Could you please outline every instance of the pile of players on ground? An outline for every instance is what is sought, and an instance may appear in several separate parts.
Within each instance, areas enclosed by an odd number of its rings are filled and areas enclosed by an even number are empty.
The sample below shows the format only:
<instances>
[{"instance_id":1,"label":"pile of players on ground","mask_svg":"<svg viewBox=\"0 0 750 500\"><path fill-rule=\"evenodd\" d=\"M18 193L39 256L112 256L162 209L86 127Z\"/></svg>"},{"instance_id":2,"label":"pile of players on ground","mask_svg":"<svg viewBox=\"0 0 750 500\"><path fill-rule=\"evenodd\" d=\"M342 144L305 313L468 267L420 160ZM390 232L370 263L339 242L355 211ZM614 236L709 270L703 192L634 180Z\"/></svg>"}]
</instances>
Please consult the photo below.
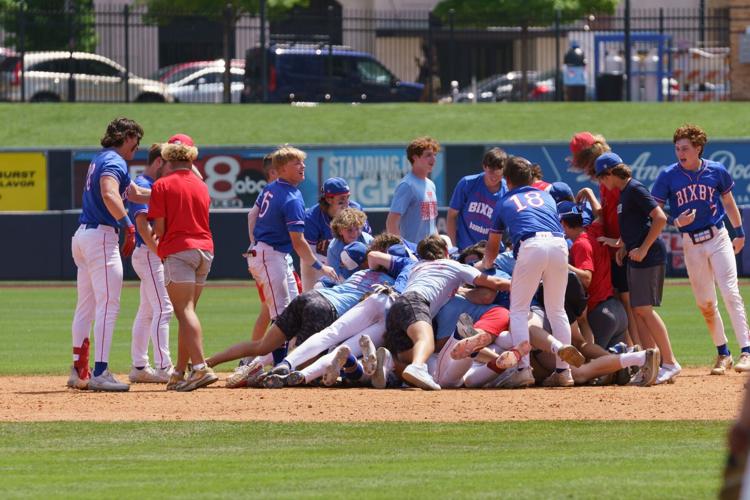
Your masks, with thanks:
<instances>
[{"instance_id":1,"label":"pile of players on ground","mask_svg":"<svg viewBox=\"0 0 750 500\"><path fill-rule=\"evenodd\" d=\"M634 178L620 157L610 152L602 137L582 132L571 141L571 151L599 184L607 211L588 187L575 196L565 183L544 183L539 166L495 148L484 156L482 173L463 178L454 191L448 215L448 235L437 235L434 186L428 177L440 148L431 138L416 139L406 150L413 169L398 185L386 225L389 232L371 237L365 214L349 198L349 188L342 178L327 179L318 205L306 212L304 234L317 260L310 267L302 263L302 282L299 296L288 253L291 248L284 232L294 221L279 208L279 221L265 220L274 189L263 191L249 217L251 245L248 255L249 269L258 284L264 308L251 341L239 344L205 359L209 366L243 358L225 386L278 388L291 386L348 384L378 388L401 387L404 383L428 390L464 387L520 388L538 384L549 387L568 387L577 384L628 384L642 386L673 382L681 369L672 352L667 330L654 308L660 305L665 271L666 250L659 236L668 219L655 197ZM723 374L734 366L724 338L712 374ZM742 353L735 370L750 371L750 346L741 341ZM268 174L285 184L285 165ZM681 214L676 226L692 224L690 210ZM621 234L606 234L607 225L616 227ZM639 337L652 347L640 348ZM693 145L699 156L703 144Z\"/></svg>"}]
</instances>

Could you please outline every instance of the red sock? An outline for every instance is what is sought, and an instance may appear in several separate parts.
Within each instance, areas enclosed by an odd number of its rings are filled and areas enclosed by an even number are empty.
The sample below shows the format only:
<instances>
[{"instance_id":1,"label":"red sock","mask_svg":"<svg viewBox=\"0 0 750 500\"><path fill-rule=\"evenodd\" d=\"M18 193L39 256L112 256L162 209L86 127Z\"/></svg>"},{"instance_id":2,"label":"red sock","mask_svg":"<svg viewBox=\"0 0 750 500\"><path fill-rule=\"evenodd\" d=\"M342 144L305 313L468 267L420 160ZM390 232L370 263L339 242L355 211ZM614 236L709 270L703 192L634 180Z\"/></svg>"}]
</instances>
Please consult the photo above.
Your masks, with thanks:
<instances>
[{"instance_id":1,"label":"red sock","mask_svg":"<svg viewBox=\"0 0 750 500\"><path fill-rule=\"evenodd\" d=\"M505 370L506 369L499 368L496 363L496 360L493 359L493 360L487 363L487 367L493 371L499 374L502 374Z\"/></svg>"},{"instance_id":2,"label":"red sock","mask_svg":"<svg viewBox=\"0 0 750 500\"><path fill-rule=\"evenodd\" d=\"M89 353L90 341L87 337L82 343L80 347L73 347L73 353L74 357L77 356L77 360L73 363L78 373L80 379L86 379L90 378L89 367Z\"/></svg>"}]
</instances>

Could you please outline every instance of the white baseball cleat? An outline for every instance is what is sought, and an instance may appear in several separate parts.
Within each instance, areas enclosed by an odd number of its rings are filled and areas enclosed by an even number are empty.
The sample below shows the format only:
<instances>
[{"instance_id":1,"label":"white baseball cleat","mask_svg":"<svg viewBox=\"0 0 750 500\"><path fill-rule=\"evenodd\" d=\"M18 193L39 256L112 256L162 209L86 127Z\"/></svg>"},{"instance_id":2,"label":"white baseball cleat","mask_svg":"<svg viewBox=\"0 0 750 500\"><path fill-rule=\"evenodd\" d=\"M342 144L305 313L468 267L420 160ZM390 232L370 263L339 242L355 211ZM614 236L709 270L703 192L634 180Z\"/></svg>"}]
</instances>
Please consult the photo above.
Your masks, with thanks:
<instances>
[{"instance_id":1,"label":"white baseball cleat","mask_svg":"<svg viewBox=\"0 0 750 500\"><path fill-rule=\"evenodd\" d=\"M144 368L140 369L132 367L127 379L132 383L167 383L171 374L171 371L155 370L150 366L145 366Z\"/></svg>"},{"instance_id":2,"label":"white baseball cleat","mask_svg":"<svg viewBox=\"0 0 750 500\"><path fill-rule=\"evenodd\" d=\"M519 369L508 370L499 376L495 381L494 387L500 388L514 389L532 387L535 383L535 381L531 367L527 366Z\"/></svg>"},{"instance_id":3,"label":"white baseball cleat","mask_svg":"<svg viewBox=\"0 0 750 500\"><path fill-rule=\"evenodd\" d=\"M441 388L429 373L426 364L418 364L412 363L405 368L402 374L402 378L408 383L424 390L441 390Z\"/></svg>"},{"instance_id":4,"label":"white baseball cleat","mask_svg":"<svg viewBox=\"0 0 750 500\"><path fill-rule=\"evenodd\" d=\"M500 354L495 361L496 365L499 369L507 369L516 366L520 360L531 352L531 344L527 341L523 341L514 348Z\"/></svg>"},{"instance_id":5,"label":"white baseball cleat","mask_svg":"<svg viewBox=\"0 0 750 500\"><path fill-rule=\"evenodd\" d=\"M672 365L663 364L658 373L657 378L655 384L658 385L666 383L674 383L674 379L679 375L681 371L681 366L676 363Z\"/></svg>"},{"instance_id":6,"label":"white baseball cleat","mask_svg":"<svg viewBox=\"0 0 750 500\"><path fill-rule=\"evenodd\" d=\"M127 384L119 382L109 370L106 370L98 376L92 376L88 384L88 389L93 391L106 392L124 392L129 391L130 386Z\"/></svg>"},{"instance_id":7,"label":"white baseball cleat","mask_svg":"<svg viewBox=\"0 0 750 500\"><path fill-rule=\"evenodd\" d=\"M391 371L392 361L392 356L389 350L384 347L379 347L376 352L376 369L374 373L371 377L371 383L375 389L385 389L388 382L388 375Z\"/></svg>"},{"instance_id":8,"label":"white baseball cleat","mask_svg":"<svg viewBox=\"0 0 750 500\"><path fill-rule=\"evenodd\" d=\"M88 389L88 384L90 379L81 379L77 369L73 366L68 380L66 384L68 386L66 387L82 390Z\"/></svg>"},{"instance_id":9,"label":"white baseball cleat","mask_svg":"<svg viewBox=\"0 0 750 500\"><path fill-rule=\"evenodd\" d=\"M258 360L254 360L249 363L237 367L232 374L226 380L226 388L241 388L255 385L255 384L264 373L263 365Z\"/></svg>"},{"instance_id":10,"label":"white baseball cleat","mask_svg":"<svg viewBox=\"0 0 750 500\"><path fill-rule=\"evenodd\" d=\"M739 373L746 372L750 372L750 353L743 352L740 356L739 360L735 363L734 370Z\"/></svg>"},{"instance_id":11,"label":"white baseball cleat","mask_svg":"<svg viewBox=\"0 0 750 500\"><path fill-rule=\"evenodd\" d=\"M361 335L359 339L359 344L362 351L362 365L365 375L372 377L377 368L377 358L376 349L371 339L368 335Z\"/></svg>"},{"instance_id":12,"label":"white baseball cleat","mask_svg":"<svg viewBox=\"0 0 750 500\"><path fill-rule=\"evenodd\" d=\"M341 345L337 349L331 362L322 377L322 381L325 386L331 386L335 385L339 377L341 370L345 364L351 352L349 347L345 345Z\"/></svg>"}]
</instances>

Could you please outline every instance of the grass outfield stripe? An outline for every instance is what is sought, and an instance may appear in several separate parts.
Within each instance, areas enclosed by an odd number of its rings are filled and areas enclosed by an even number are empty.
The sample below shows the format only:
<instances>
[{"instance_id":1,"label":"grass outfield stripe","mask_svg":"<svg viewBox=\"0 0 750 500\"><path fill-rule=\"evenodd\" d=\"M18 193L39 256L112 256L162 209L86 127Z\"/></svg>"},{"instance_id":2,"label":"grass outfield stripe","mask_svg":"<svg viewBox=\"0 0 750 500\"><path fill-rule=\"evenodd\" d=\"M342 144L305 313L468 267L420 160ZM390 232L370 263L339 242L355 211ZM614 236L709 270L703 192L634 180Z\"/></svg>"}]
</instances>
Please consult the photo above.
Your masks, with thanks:
<instances>
[{"instance_id":1,"label":"grass outfield stripe","mask_svg":"<svg viewBox=\"0 0 750 500\"><path fill-rule=\"evenodd\" d=\"M707 131L709 138L746 138L748 134L747 117L750 112L750 103L740 102L712 103L593 103L506 103L473 105L373 104L364 105L330 104L307 108L284 105L214 105L94 104L88 103L0 104L0 115L5 123L14 124L0 129L0 143L4 147L97 146L108 122L116 116L125 115L138 121L145 129L143 144L164 140L178 130L193 136L199 145L275 145L283 143L306 144L369 144L378 143L405 144L415 136L432 135L442 142L529 142L568 141L575 132L585 129L603 133L610 141L636 139L671 141L675 128L686 122L699 124Z\"/></svg>"},{"instance_id":2,"label":"grass outfield stripe","mask_svg":"<svg viewBox=\"0 0 750 500\"><path fill-rule=\"evenodd\" d=\"M416 424L401 423L381 424L171 423L92 423L0 424L0 468L3 477L0 493L4 498L22 496L174 497L188 495L221 498L380 498L384 497L437 498L531 497L538 498L715 498L720 482L727 422L527 422L512 423Z\"/></svg>"}]
</instances>

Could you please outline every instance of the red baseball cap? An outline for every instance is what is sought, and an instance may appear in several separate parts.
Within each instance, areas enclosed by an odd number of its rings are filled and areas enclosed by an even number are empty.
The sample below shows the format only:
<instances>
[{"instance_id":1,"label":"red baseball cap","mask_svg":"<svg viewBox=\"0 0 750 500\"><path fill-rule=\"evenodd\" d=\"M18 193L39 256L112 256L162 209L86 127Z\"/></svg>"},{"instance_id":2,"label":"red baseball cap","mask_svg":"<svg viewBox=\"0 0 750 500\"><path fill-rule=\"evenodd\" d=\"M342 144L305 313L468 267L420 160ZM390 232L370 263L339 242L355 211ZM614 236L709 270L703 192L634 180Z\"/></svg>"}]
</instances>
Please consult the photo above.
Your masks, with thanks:
<instances>
[{"instance_id":1,"label":"red baseball cap","mask_svg":"<svg viewBox=\"0 0 750 500\"><path fill-rule=\"evenodd\" d=\"M185 134L175 134L166 141L170 144L178 144L183 145L189 147L194 147L195 145L193 139L189 136Z\"/></svg>"},{"instance_id":2,"label":"red baseball cap","mask_svg":"<svg viewBox=\"0 0 750 500\"><path fill-rule=\"evenodd\" d=\"M591 147L595 143L595 139L593 135L589 132L579 132L574 135L570 142L570 150L573 155L579 154L582 151Z\"/></svg>"}]
</instances>

